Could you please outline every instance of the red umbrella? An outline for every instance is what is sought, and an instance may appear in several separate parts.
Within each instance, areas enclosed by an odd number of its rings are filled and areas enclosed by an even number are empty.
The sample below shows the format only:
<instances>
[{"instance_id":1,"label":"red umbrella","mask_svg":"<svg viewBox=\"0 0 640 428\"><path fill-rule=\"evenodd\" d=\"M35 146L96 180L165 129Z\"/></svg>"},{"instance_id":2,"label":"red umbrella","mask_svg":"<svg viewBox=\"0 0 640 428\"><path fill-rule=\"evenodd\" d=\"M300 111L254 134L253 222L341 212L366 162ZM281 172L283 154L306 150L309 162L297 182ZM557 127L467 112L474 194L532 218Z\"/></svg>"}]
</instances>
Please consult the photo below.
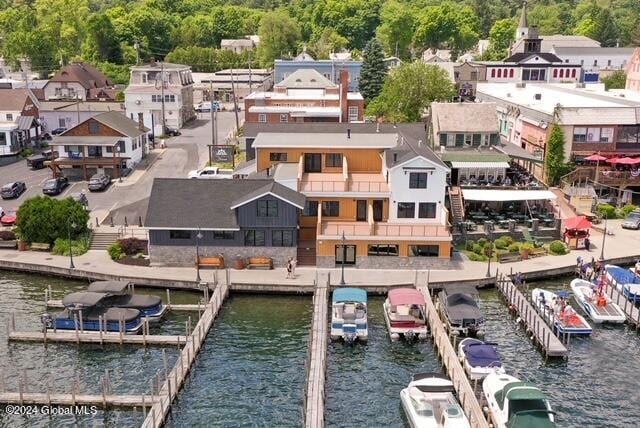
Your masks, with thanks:
<instances>
[{"instance_id":1,"label":"red umbrella","mask_svg":"<svg viewBox=\"0 0 640 428\"><path fill-rule=\"evenodd\" d=\"M576 217L570 218L566 220L565 221L565 227L568 229L586 229L591 228L592 225L590 221L584 216L578 216Z\"/></svg>"},{"instance_id":2,"label":"red umbrella","mask_svg":"<svg viewBox=\"0 0 640 428\"><path fill-rule=\"evenodd\" d=\"M607 159L607 162L613 164L617 163L620 159L620 158L615 157L613 158Z\"/></svg>"},{"instance_id":3,"label":"red umbrella","mask_svg":"<svg viewBox=\"0 0 640 428\"><path fill-rule=\"evenodd\" d=\"M637 160L633 158L628 157L624 157L624 158L617 159L617 164L626 165L632 165L637 163Z\"/></svg>"},{"instance_id":4,"label":"red umbrella","mask_svg":"<svg viewBox=\"0 0 640 428\"><path fill-rule=\"evenodd\" d=\"M589 161L599 162L600 161L606 161L607 159L607 158L598 154L594 154L584 158L584 160Z\"/></svg>"}]
</instances>

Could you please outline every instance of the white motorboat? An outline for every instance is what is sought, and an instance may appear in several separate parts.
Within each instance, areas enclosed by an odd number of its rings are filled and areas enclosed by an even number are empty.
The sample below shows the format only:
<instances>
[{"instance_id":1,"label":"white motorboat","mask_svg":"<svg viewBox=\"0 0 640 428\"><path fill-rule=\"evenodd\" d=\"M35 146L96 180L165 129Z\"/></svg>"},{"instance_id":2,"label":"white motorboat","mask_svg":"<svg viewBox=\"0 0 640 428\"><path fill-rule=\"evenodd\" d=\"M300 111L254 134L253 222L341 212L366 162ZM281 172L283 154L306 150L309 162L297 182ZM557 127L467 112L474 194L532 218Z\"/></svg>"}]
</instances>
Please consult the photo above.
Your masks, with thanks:
<instances>
[{"instance_id":1,"label":"white motorboat","mask_svg":"<svg viewBox=\"0 0 640 428\"><path fill-rule=\"evenodd\" d=\"M421 339L426 339L428 332L426 313L426 303L421 292L412 288L398 288L389 291L388 296L383 305L385 319L390 336L392 340L397 340L402 336L407 340L413 340L416 336Z\"/></svg>"},{"instance_id":2,"label":"white motorboat","mask_svg":"<svg viewBox=\"0 0 640 428\"><path fill-rule=\"evenodd\" d=\"M440 427L451 428L470 428L469 423L455 396L455 389L452 382L444 375L436 373L422 373L413 375L412 379L408 386L400 391L401 402L411 428L436 428Z\"/></svg>"},{"instance_id":3,"label":"white motorboat","mask_svg":"<svg viewBox=\"0 0 640 428\"><path fill-rule=\"evenodd\" d=\"M482 386L484 398L486 399L491 422L495 428L551 428L556 426L553 412L547 398L541 390L531 383L523 382L512 376L502 373L491 373L484 380Z\"/></svg>"},{"instance_id":4,"label":"white motorboat","mask_svg":"<svg viewBox=\"0 0 640 428\"><path fill-rule=\"evenodd\" d=\"M502 364L501 358L497 351L497 344L485 342L474 338L464 338L458 345L458 356L462 364L465 371L471 380L479 380L494 372L504 372Z\"/></svg>"},{"instance_id":5,"label":"white motorboat","mask_svg":"<svg viewBox=\"0 0 640 428\"><path fill-rule=\"evenodd\" d=\"M367 294L365 290L354 288L340 288L333 291L332 304L331 340L337 340L341 338L346 342L351 343L357 340L366 341L368 337L367 318Z\"/></svg>"},{"instance_id":6,"label":"white motorboat","mask_svg":"<svg viewBox=\"0 0 640 428\"><path fill-rule=\"evenodd\" d=\"M592 334L592 329L586 320L573 309L568 303L568 294L565 292L554 293L547 290L537 288L532 290L532 299L537 308L539 313L547 320L554 329L563 334L582 335L588 335Z\"/></svg>"},{"instance_id":7,"label":"white motorboat","mask_svg":"<svg viewBox=\"0 0 640 428\"><path fill-rule=\"evenodd\" d=\"M625 315L621 308L611 300L601 288L598 292L598 286L582 279L575 279L571 281L570 286L576 300L583 308L588 316L596 323L624 323L626 319Z\"/></svg>"},{"instance_id":8,"label":"white motorboat","mask_svg":"<svg viewBox=\"0 0 640 428\"><path fill-rule=\"evenodd\" d=\"M633 271L614 265L605 265L606 279L609 285L614 286L624 297L633 302L640 302L640 277L635 272L635 268Z\"/></svg>"}]
</instances>

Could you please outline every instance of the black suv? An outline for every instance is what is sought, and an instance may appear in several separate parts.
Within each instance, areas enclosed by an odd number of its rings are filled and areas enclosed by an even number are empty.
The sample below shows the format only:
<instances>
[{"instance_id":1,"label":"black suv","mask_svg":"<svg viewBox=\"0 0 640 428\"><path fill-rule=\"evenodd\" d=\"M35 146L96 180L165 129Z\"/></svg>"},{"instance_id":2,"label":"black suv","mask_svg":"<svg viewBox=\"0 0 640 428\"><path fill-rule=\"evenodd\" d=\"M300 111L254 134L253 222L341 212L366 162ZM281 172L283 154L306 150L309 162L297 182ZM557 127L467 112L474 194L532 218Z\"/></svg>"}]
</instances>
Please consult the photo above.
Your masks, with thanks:
<instances>
[{"instance_id":1,"label":"black suv","mask_svg":"<svg viewBox=\"0 0 640 428\"><path fill-rule=\"evenodd\" d=\"M65 177L59 177L47 180L44 185L42 190L44 195L57 195L61 193L68 185L68 179Z\"/></svg>"}]
</instances>

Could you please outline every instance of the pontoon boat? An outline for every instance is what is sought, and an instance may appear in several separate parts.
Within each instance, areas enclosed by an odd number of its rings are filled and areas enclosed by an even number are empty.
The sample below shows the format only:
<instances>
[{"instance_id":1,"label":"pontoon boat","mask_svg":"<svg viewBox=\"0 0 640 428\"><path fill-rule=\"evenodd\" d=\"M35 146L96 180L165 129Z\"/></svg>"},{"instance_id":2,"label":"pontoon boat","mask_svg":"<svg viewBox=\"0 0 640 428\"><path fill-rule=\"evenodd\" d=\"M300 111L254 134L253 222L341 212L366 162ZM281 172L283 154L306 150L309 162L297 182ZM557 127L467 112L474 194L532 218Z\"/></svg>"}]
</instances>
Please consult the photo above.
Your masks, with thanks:
<instances>
[{"instance_id":1,"label":"pontoon boat","mask_svg":"<svg viewBox=\"0 0 640 428\"><path fill-rule=\"evenodd\" d=\"M390 336L392 340L397 340L402 336L407 340L413 340L416 336L421 339L425 339L428 332L426 314L426 304L423 296L421 292L412 288L398 288L389 291L388 296L383 305L385 319Z\"/></svg>"},{"instance_id":2,"label":"pontoon boat","mask_svg":"<svg viewBox=\"0 0 640 428\"><path fill-rule=\"evenodd\" d=\"M351 343L356 340L366 341L368 337L367 320L367 294L365 290L354 288L340 288L333 291L332 306L331 339L336 340L341 338L346 342Z\"/></svg>"}]
</instances>

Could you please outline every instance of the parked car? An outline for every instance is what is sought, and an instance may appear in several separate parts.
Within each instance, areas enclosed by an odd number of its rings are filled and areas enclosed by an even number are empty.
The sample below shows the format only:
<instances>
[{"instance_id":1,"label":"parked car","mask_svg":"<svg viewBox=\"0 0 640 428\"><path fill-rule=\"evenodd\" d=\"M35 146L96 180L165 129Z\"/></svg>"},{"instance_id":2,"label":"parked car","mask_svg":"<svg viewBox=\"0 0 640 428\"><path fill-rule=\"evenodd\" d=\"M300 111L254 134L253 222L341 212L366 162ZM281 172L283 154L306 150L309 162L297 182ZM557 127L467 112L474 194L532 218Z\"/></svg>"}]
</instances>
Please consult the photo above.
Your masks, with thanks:
<instances>
[{"instance_id":1,"label":"parked car","mask_svg":"<svg viewBox=\"0 0 640 428\"><path fill-rule=\"evenodd\" d=\"M209 166L198 170L193 170L188 173L188 178L197 179L233 179L233 170L229 169L221 169L218 167L213 166Z\"/></svg>"},{"instance_id":2,"label":"parked car","mask_svg":"<svg viewBox=\"0 0 640 428\"><path fill-rule=\"evenodd\" d=\"M179 130L171 128L167 128L165 132L165 135L170 136L177 136L181 135L181 132Z\"/></svg>"},{"instance_id":3,"label":"parked car","mask_svg":"<svg viewBox=\"0 0 640 428\"><path fill-rule=\"evenodd\" d=\"M57 128L52 131L51 130L51 135L55 136L63 133L68 129L65 127L60 127L58 128Z\"/></svg>"},{"instance_id":4,"label":"parked car","mask_svg":"<svg viewBox=\"0 0 640 428\"><path fill-rule=\"evenodd\" d=\"M2 199L16 198L26 191L26 184L21 181L17 181L10 183L6 184L1 188L0 192Z\"/></svg>"},{"instance_id":5,"label":"parked car","mask_svg":"<svg viewBox=\"0 0 640 428\"><path fill-rule=\"evenodd\" d=\"M84 206L84 208L88 210L88 206L89 202L85 194L81 192L79 193L72 193L70 197L75 201Z\"/></svg>"},{"instance_id":6,"label":"parked car","mask_svg":"<svg viewBox=\"0 0 640 428\"><path fill-rule=\"evenodd\" d=\"M17 218L16 212L9 212L5 213L0 213L0 224L3 226L12 226L16 224Z\"/></svg>"},{"instance_id":7,"label":"parked car","mask_svg":"<svg viewBox=\"0 0 640 428\"><path fill-rule=\"evenodd\" d=\"M51 150L47 150L37 154L33 155L27 158L27 164L29 168L36 169L40 169L44 167L45 161L54 159L58 157L58 152Z\"/></svg>"},{"instance_id":8,"label":"parked car","mask_svg":"<svg viewBox=\"0 0 640 428\"><path fill-rule=\"evenodd\" d=\"M61 193L68 185L68 179L65 177L59 177L47 180L44 185L42 190L44 195L57 195Z\"/></svg>"},{"instance_id":9,"label":"parked car","mask_svg":"<svg viewBox=\"0 0 640 428\"><path fill-rule=\"evenodd\" d=\"M621 224L622 228L638 230L640 229L640 210L635 210L630 213L629 214Z\"/></svg>"},{"instance_id":10,"label":"parked car","mask_svg":"<svg viewBox=\"0 0 640 428\"><path fill-rule=\"evenodd\" d=\"M110 177L104 174L100 173L99 174L95 174L91 177L89 181L88 186L89 191L97 191L106 189L111 181Z\"/></svg>"}]
</instances>

